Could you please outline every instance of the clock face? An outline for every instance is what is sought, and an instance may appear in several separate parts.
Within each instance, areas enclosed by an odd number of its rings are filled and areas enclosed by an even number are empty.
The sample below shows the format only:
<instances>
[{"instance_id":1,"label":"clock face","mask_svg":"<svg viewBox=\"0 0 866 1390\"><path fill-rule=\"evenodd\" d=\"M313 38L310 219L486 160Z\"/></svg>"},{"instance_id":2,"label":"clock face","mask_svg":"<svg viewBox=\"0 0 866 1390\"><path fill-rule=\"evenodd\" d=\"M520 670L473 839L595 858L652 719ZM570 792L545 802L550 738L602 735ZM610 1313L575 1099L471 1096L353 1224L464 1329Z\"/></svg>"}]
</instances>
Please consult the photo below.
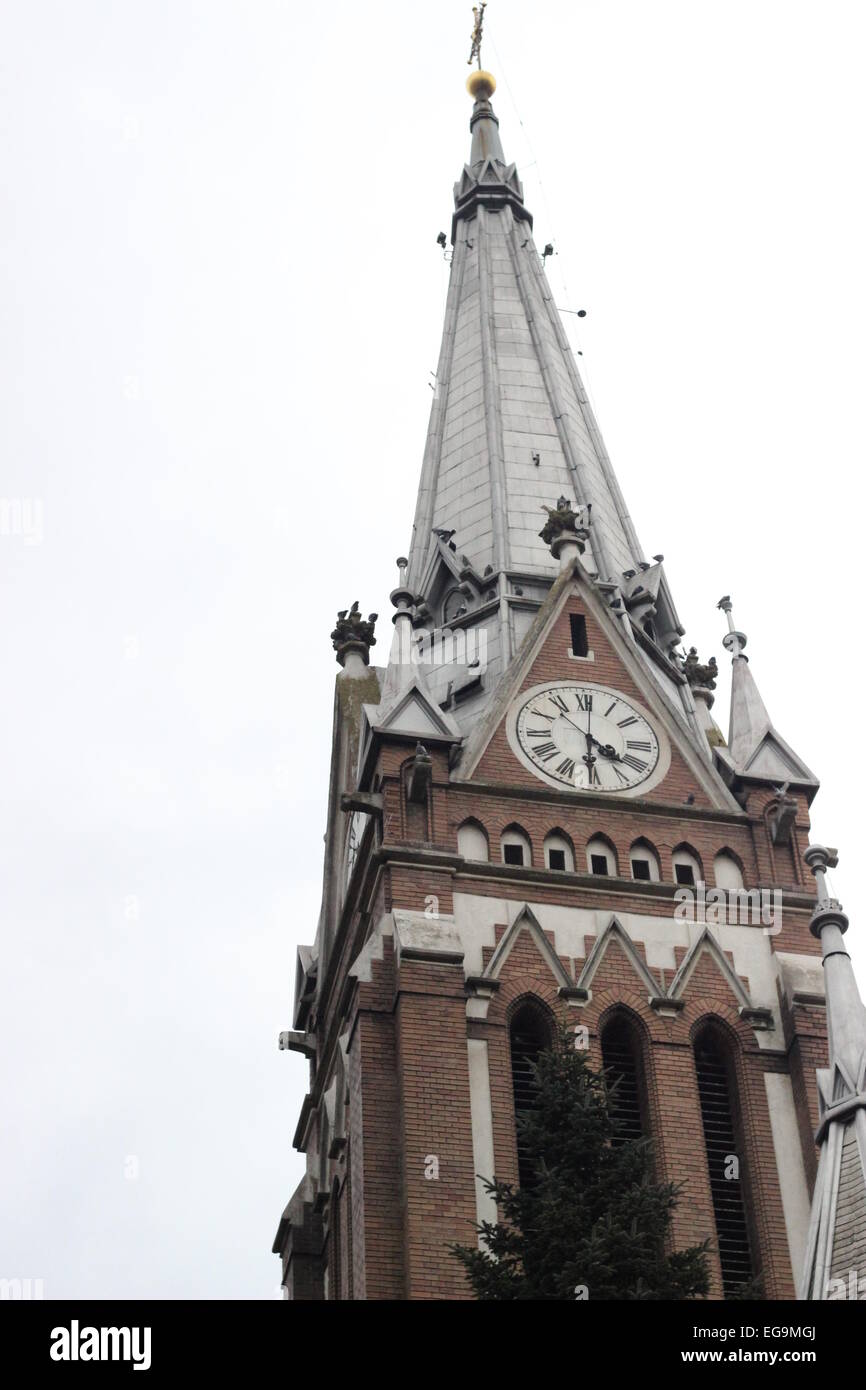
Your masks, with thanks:
<instances>
[{"instance_id":1,"label":"clock face","mask_svg":"<svg viewBox=\"0 0 866 1390\"><path fill-rule=\"evenodd\" d=\"M350 881L368 817L366 813L356 811L351 818L349 827L346 851L346 884L347 888Z\"/></svg>"},{"instance_id":2,"label":"clock face","mask_svg":"<svg viewBox=\"0 0 866 1390\"><path fill-rule=\"evenodd\" d=\"M524 763L549 783L566 788L612 794L639 794L646 784L657 781L667 767L661 765L662 749L658 736L644 710L631 699L608 687L572 682L560 682L538 687L524 694L512 720L512 737Z\"/></svg>"}]
</instances>

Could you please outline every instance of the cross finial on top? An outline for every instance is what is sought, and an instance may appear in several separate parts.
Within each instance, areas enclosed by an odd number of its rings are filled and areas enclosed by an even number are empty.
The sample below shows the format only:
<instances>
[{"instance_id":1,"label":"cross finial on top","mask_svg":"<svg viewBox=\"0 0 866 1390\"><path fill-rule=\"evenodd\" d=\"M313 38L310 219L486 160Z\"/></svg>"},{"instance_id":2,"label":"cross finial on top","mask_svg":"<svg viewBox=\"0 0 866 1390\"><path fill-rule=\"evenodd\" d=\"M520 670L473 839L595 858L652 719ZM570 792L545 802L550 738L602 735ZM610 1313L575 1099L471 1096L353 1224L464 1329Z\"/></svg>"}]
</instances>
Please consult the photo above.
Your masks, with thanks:
<instances>
[{"instance_id":1,"label":"cross finial on top","mask_svg":"<svg viewBox=\"0 0 866 1390\"><path fill-rule=\"evenodd\" d=\"M468 66L472 64L473 60L477 60L478 69L481 70L481 47L483 32L484 12L486 8L486 0L485 2L473 7L474 25L471 37L472 44Z\"/></svg>"}]
</instances>

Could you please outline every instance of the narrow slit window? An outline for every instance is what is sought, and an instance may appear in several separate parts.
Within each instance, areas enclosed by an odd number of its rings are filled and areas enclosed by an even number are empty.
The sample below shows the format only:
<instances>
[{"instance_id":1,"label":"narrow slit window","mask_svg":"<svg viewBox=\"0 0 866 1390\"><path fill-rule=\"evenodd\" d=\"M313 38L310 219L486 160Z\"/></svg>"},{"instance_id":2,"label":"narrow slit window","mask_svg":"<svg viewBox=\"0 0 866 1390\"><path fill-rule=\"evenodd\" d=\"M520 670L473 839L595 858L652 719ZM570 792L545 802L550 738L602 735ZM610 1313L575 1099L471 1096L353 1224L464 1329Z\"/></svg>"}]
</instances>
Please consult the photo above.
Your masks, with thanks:
<instances>
[{"instance_id":1,"label":"narrow slit window","mask_svg":"<svg viewBox=\"0 0 866 1390\"><path fill-rule=\"evenodd\" d=\"M695 877L693 868L691 864L681 863L675 864L675 875L677 884L695 886Z\"/></svg>"},{"instance_id":2,"label":"narrow slit window","mask_svg":"<svg viewBox=\"0 0 866 1390\"><path fill-rule=\"evenodd\" d=\"M524 862L523 846L519 844L505 844L503 847L503 860L505 864L510 865L522 866Z\"/></svg>"},{"instance_id":3,"label":"narrow slit window","mask_svg":"<svg viewBox=\"0 0 866 1390\"><path fill-rule=\"evenodd\" d=\"M611 1088L611 1111L621 1126L613 1141L614 1146L643 1137L645 1131L643 1113L642 1076L638 1051L632 1031L622 1019L616 1018L607 1024L601 1035L602 1059Z\"/></svg>"},{"instance_id":4,"label":"narrow slit window","mask_svg":"<svg viewBox=\"0 0 866 1390\"><path fill-rule=\"evenodd\" d=\"M551 870L564 871L566 867L565 851L561 849L552 849L548 850L548 865Z\"/></svg>"},{"instance_id":5,"label":"narrow slit window","mask_svg":"<svg viewBox=\"0 0 866 1390\"><path fill-rule=\"evenodd\" d=\"M649 860L638 858L634 858L631 863L633 879L639 881L651 881L651 872Z\"/></svg>"},{"instance_id":6,"label":"narrow slit window","mask_svg":"<svg viewBox=\"0 0 866 1390\"><path fill-rule=\"evenodd\" d=\"M570 614L572 655L585 658L588 654L588 641L585 615L580 614Z\"/></svg>"},{"instance_id":7,"label":"narrow slit window","mask_svg":"<svg viewBox=\"0 0 866 1390\"><path fill-rule=\"evenodd\" d=\"M730 1181L728 1171L731 1158L738 1155L735 1115L737 1107L733 1093L731 1071L721 1046L709 1030L696 1041L694 1052L703 1127L723 1285L724 1298L736 1297L744 1285L748 1285L754 1273L744 1195L744 1180Z\"/></svg>"},{"instance_id":8,"label":"narrow slit window","mask_svg":"<svg viewBox=\"0 0 866 1390\"><path fill-rule=\"evenodd\" d=\"M590 855L591 871L593 875L604 876L608 876L609 873L607 857L602 854L594 854Z\"/></svg>"},{"instance_id":9,"label":"narrow slit window","mask_svg":"<svg viewBox=\"0 0 866 1390\"><path fill-rule=\"evenodd\" d=\"M522 1008L513 1020L510 1030L510 1048L515 1118L517 1122L517 1147L519 1182L521 1187L531 1187L535 1181L535 1168L526 1147L519 1123L520 1119L529 1115L536 1108L538 1089L535 1070L539 1055L550 1043L549 1032L536 1009L530 1005Z\"/></svg>"}]
</instances>

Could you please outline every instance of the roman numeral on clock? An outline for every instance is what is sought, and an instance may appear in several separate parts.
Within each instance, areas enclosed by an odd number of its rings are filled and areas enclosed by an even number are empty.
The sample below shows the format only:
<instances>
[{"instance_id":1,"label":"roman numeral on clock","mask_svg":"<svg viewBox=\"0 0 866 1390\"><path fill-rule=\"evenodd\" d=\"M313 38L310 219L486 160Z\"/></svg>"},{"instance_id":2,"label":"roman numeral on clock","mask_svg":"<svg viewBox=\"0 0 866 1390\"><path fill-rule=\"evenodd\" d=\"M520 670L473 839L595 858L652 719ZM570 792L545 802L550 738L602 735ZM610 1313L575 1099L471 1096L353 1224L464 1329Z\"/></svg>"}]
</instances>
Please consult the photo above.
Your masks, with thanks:
<instances>
[{"instance_id":1,"label":"roman numeral on clock","mask_svg":"<svg viewBox=\"0 0 866 1390\"><path fill-rule=\"evenodd\" d=\"M628 748L648 752L650 752L652 746L649 741L629 740L625 741Z\"/></svg>"},{"instance_id":2,"label":"roman numeral on clock","mask_svg":"<svg viewBox=\"0 0 866 1390\"><path fill-rule=\"evenodd\" d=\"M550 693L548 697L559 710L563 712L567 712L569 707L567 703L559 693Z\"/></svg>"},{"instance_id":3,"label":"roman numeral on clock","mask_svg":"<svg viewBox=\"0 0 866 1390\"><path fill-rule=\"evenodd\" d=\"M550 728L544 729L527 728L526 732L527 736L540 737L546 737L550 732Z\"/></svg>"},{"instance_id":4,"label":"roman numeral on clock","mask_svg":"<svg viewBox=\"0 0 866 1390\"><path fill-rule=\"evenodd\" d=\"M582 695L578 693L576 696L577 704L577 709L589 713L592 711L592 695L588 693Z\"/></svg>"},{"instance_id":5,"label":"roman numeral on clock","mask_svg":"<svg viewBox=\"0 0 866 1390\"><path fill-rule=\"evenodd\" d=\"M640 759L631 754L627 754L622 758L622 762L636 771L643 772L648 766L647 762Z\"/></svg>"},{"instance_id":6,"label":"roman numeral on clock","mask_svg":"<svg viewBox=\"0 0 866 1390\"><path fill-rule=\"evenodd\" d=\"M572 777L575 769L575 760L566 757L556 768L557 773L565 777Z\"/></svg>"},{"instance_id":7,"label":"roman numeral on clock","mask_svg":"<svg viewBox=\"0 0 866 1390\"><path fill-rule=\"evenodd\" d=\"M638 722L636 716L629 716L618 722L618 728L626 728Z\"/></svg>"},{"instance_id":8,"label":"roman numeral on clock","mask_svg":"<svg viewBox=\"0 0 866 1390\"><path fill-rule=\"evenodd\" d=\"M539 757L544 761L548 761L560 751L553 741L549 740L541 744L535 746L533 750L533 754Z\"/></svg>"},{"instance_id":9,"label":"roman numeral on clock","mask_svg":"<svg viewBox=\"0 0 866 1390\"><path fill-rule=\"evenodd\" d=\"M622 785L628 785L628 779L621 771L619 767L616 763L612 763L612 768Z\"/></svg>"}]
</instances>

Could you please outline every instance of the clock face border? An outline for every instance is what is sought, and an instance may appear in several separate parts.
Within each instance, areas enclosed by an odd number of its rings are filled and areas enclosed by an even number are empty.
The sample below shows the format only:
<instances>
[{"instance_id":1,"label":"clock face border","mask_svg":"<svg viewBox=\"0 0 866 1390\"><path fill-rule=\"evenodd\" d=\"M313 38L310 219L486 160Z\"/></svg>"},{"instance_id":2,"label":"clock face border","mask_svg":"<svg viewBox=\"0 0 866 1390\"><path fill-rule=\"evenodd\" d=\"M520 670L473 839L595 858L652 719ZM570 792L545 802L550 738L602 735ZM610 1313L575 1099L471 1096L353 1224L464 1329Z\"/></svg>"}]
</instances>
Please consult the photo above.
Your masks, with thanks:
<instances>
[{"instance_id":1,"label":"clock face border","mask_svg":"<svg viewBox=\"0 0 866 1390\"><path fill-rule=\"evenodd\" d=\"M522 690L513 700L506 719L506 733L510 748L522 765L539 781L565 795L569 794L569 788L561 781L539 768L522 747L517 732L519 715L529 701L549 691L566 687L583 690L588 688L622 700L649 723L658 742L659 756L653 772L644 780L632 787L619 789L589 788L571 789L576 793L614 800L640 799L661 782L670 769L671 746L659 720L638 700L620 690L589 679L583 680L565 677L539 684Z\"/></svg>"}]
</instances>

